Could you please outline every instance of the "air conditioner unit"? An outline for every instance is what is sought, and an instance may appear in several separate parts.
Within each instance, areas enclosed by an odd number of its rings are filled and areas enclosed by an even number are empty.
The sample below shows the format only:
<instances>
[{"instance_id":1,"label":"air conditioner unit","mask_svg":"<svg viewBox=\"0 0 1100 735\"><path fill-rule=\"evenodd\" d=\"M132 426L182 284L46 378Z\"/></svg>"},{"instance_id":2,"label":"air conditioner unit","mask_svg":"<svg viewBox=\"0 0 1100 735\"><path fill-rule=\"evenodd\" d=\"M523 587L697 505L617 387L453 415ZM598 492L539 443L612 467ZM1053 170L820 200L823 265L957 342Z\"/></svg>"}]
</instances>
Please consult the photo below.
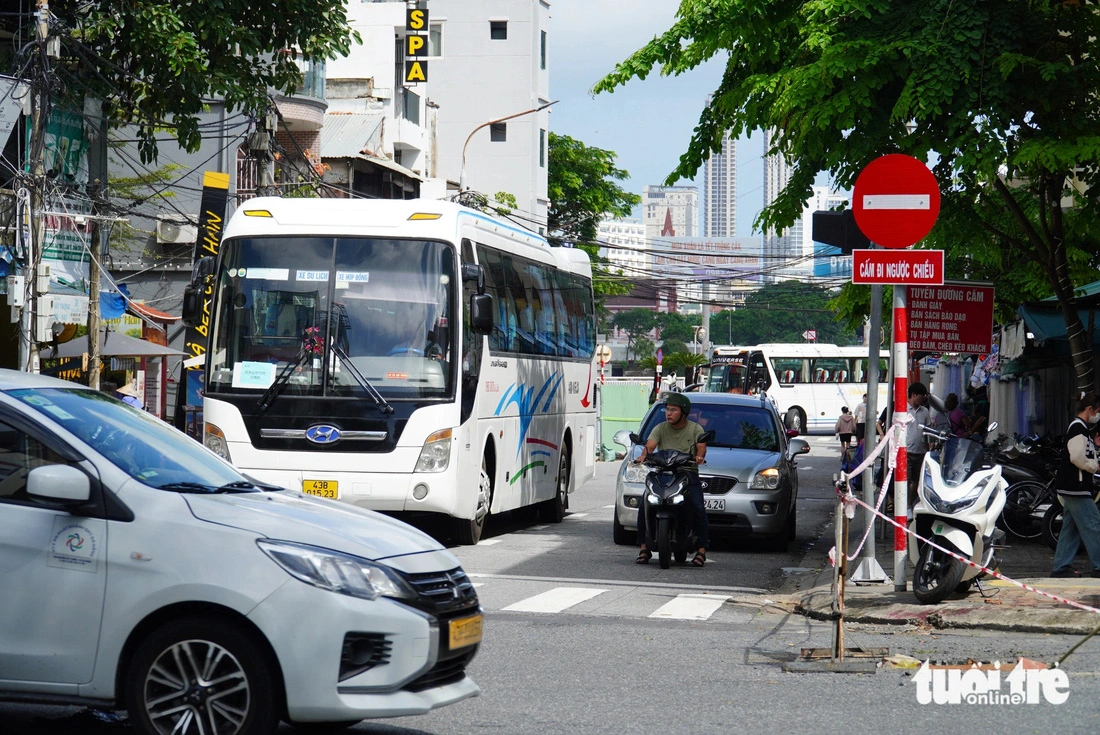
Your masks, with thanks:
<instances>
[{"instance_id":1,"label":"air conditioner unit","mask_svg":"<svg viewBox=\"0 0 1100 735\"><path fill-rule=\"evenodd\" d=\"M158 217L157 228L157 243L165 244L194 243L197 238L198 230L197 225L181 222L178 215L170 216Z\"/></svg>"}]
</instances>

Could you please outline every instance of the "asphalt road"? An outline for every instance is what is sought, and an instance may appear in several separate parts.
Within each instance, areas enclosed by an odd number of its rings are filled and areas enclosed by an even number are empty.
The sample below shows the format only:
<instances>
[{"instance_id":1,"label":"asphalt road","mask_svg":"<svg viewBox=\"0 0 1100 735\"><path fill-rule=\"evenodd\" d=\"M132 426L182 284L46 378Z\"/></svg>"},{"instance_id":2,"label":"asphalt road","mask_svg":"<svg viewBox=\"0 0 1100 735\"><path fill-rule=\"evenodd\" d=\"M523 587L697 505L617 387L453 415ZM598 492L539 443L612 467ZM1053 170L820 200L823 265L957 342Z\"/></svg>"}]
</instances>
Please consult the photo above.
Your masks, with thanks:
<instances>
[{"instance_id":1,"label":"asphalt road","mask_svg":"<svg viewBox=\"0 0 1100 735\"><path fill-rule=\"evenodd\" d=\"M797 659L802 648L830 646L832 625L802 618L776 602L791 570L821 569L831 543L831 476L840 462L836 439L811 436L812 453L799 459L801 491L797 542L785 553L762 553L742 543L718 544L704 569L634 565L635 549L611 543L614 464L599 465L597 477L572 496L570 514L561 525L542 525L495 517L481 545L454 549L477 586L486 612L485 641L469 672L484 690L481 697L421 716L360 724L352 731L392 735L431 735L661 732L670 735L737 732L847 733L854 730L911 733L958 731L1100 733L1100 639L1087 642L1065 664L1070 696L1063 704L921 705L912 671L885 667L874 674L787 674L781 663ZM849 626L847 645L888 648L891 654L945 662L1009 660L1021 656L1050 662L1079 640L1071 636L939 631L908 626ZM102 722L85 712L0 705L0 733L19 735L104 735L131 731L124 723Z\"/></svg>"}]
</instances>

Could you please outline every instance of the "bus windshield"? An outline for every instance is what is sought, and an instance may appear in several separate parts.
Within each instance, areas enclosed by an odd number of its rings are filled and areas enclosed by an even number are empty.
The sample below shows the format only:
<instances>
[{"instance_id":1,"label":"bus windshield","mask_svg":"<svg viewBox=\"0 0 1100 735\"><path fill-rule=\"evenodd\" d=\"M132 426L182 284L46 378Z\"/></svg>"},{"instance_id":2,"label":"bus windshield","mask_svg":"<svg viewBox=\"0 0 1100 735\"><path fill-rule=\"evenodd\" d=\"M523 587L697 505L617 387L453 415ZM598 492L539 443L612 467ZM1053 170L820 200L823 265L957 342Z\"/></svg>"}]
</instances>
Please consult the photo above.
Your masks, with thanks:
<instances>
[{"instance_id":1,"label":"bus windshield","mask_svg":"<svg viewBox=\"0 0 1100 735\"><path fill-rule=\"evenodd\" d=\"M455 254L452 246L442 242L387 238L302 236L238 238L223 242L212 338L207 392L264 392L284 369L293 369L282 393L294 396L360 396L366 389L362 377L388 399L452 397L455 386L453 359L456 335L452 313L455 301Z\"/></svg>"}]
</instances>

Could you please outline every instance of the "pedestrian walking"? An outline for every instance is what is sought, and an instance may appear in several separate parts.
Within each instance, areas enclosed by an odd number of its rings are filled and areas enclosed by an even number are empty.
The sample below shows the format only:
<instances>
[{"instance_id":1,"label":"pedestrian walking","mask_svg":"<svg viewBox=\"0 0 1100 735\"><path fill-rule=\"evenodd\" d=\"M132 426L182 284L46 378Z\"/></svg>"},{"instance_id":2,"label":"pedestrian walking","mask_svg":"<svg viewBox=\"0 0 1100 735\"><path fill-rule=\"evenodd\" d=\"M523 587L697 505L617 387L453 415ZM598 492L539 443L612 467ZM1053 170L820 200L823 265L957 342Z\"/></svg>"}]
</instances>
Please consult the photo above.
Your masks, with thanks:
<instances>
[{"instance_id":1,"label":"pedestrian walking","mask_svg":"<svg viewBox=\"0 0 1100 735\"><path fill-rule=\"evenodd\" d=\"M1065 432L1065 446L1056 476L1057 491L1063 506L1063 522L1054 556L1052 577L1077 577L1082 575L1071 565L1083 544L1092 565L1091 577L1100 577L1100 511L1095 502L1094 474L1098 471L1097 448L1091 437L1094 428L1100 418L1100 396L1095 392L1082 393L1077 405L1078 413Z\"/></svg>"},{"instance_id":2,"label":"pedestrian walking","mask_svg":"<svg viewBox=\"0 0 1100 735\"><path fill-rule=\"evenodd\" d=\"M847 406L841 408L841 414L836 423L834 429L834 433L840 438L841 449L842 453L847 451L851 444L852 437L855 432L856 426L856 417L849 410Z\"/></svg>"},{"instance_id":3,"label":"pedestrian walking","mask_svg":"<svg viewBox=\"0 0 1100 735\"><path fill-rule=\"evenodd\" d=\"M861 402L857 406L854 413L856 424L855 437L857 441L861 440L865 437L865 432L867 413L867 394L863 394Z\"/></svg>"}]
</instances>

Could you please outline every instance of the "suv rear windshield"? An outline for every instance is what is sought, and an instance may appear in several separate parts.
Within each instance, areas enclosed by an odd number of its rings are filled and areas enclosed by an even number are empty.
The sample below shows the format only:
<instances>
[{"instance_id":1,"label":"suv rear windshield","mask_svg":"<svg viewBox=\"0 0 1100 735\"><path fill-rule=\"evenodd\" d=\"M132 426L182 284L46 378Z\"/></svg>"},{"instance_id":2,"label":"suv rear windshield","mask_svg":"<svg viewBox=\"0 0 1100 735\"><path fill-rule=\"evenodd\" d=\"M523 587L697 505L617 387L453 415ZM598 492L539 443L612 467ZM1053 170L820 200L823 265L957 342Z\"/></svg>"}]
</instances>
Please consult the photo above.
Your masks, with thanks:
<instances>
[{"instance_id":1,"label":"suv rear windshield","mask_svg":"<svg viewBox=\"0 0 1100 735\"><path fill-rule=\"evenodd\" d=\"M761 450L773 452L780 451L780 441L779 428L771 412L764 408L731 405L694 403L688 419L699 423L705 431L715 430L715 440L708 443L708 447L735 448ZM664 421L664 402L655 406L642 428L641 437L645 441L655 426Z\"/></svg>"}]
</instances>

